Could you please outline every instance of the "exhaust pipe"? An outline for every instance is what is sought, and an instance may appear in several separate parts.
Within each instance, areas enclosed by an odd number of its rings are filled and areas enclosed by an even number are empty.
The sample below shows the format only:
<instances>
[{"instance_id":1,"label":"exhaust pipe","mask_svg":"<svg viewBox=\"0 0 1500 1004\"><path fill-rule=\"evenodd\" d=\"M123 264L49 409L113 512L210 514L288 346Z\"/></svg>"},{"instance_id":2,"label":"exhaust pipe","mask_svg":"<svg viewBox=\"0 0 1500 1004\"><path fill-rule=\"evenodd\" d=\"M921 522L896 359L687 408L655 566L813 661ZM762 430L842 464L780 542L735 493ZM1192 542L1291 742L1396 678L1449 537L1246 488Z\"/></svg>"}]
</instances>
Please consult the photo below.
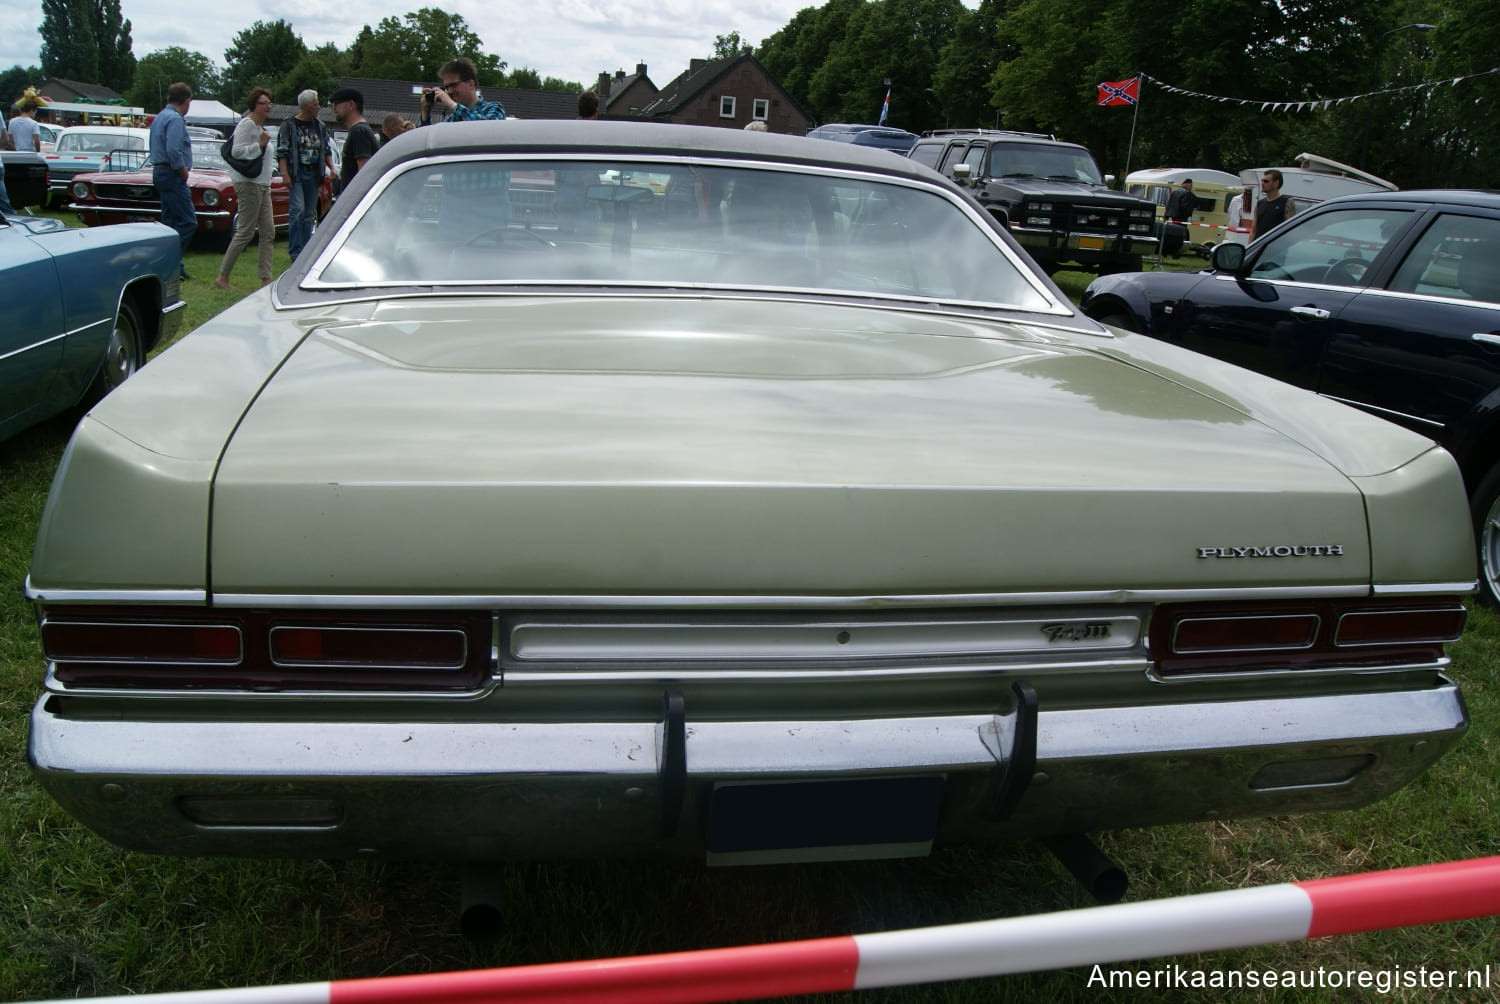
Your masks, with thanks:
<instances>
[{"instance_id":1,"label":"exhaust pipe","mask_svg":"<svg viewBox=\"0 0 1500 1004\"><path fill-rule=\"evenodd\" d=\"M1042 838L1045 846L1074 876L1097 903L1107 905L1119 902L1127 890L1128 878L1123 870L1106 856L1084 833L1054 835Z\"/></svg>"},{"instance_id":2,"label":"exhaust pipe","mask_svg":"<svg viewBox=\"0 0 1500 1004\"><path fill-rule=\"evenodd\" d=\"M494 940L501 931L503 920L501 909L501 867L497 862L472 861L464 863L459 923L460 932L465 939L474 943L485 943Z\"/></svg>"}]
</instances>

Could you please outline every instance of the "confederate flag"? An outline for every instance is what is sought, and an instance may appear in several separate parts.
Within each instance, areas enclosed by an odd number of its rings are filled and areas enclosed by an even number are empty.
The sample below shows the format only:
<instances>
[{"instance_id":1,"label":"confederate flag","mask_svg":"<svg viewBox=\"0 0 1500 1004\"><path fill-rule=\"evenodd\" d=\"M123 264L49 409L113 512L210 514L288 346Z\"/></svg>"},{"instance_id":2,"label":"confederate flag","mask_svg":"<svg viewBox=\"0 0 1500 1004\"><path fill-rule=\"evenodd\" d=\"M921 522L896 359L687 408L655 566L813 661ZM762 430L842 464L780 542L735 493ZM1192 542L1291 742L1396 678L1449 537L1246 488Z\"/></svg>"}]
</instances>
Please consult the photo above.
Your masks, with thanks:
<instances>
[{"instance_id":1,"label":"confederate flag","mask_svg":"<svg viewBox=\"0 0 1500 1004\"><path fill-rule=\"evenodd\" d=\"M1106 81L1098 84L1098 106L1136 105L1139 99L1140 78L1139 76L1122 81Z\"/></svg>"}]
</instances>

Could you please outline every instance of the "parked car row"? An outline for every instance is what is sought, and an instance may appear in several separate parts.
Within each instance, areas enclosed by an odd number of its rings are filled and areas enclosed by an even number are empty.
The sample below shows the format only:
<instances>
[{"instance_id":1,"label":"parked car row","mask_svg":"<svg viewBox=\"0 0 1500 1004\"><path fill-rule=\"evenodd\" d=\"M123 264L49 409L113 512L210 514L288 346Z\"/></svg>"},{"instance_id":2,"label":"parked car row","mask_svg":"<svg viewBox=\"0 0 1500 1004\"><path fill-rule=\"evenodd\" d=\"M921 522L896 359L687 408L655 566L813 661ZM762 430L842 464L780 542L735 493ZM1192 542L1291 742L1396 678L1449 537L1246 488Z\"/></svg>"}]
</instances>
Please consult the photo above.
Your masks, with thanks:
<instances>
[{"instance_id":1,"label":"parked car row","mask_svg":"<svg viewBox=\"0 0 1500 1004\"><path fill-rule=\"evenodd\" d=\"M60 132L52 152L45 155L50 175L50 204L66 204L73 179L79 175L106 169L115 151L133 151L142 155L130 163L138 163L149 148L149 130L140 128L120 126L90 126L72 126Z\"/></svg>"},{"instance_id":2,"label":"parked car row","mask_svg":"<svg viewBox=\"0 0 1500 1004\"><path fill-rule=\"evenodd\" d=\"M1469 721L1444 648L1460 634L1476 569L1460 468L1428 436L1199 352L1096 322L1070 304L995 213L920 164L861 146L739 131L637 123L516 121L427 130L396 138L362 170L290 270L169 349L79 422L44 511L26 589L38 608L48 670L31 718L29 757L39 782L75 817L120 845L159 853L460 859L659 854L725 864L918 855L941 843L1361 806L1401 788L1460 740ZM1327 281L1246 276L1204 280L1305 289ZM1430 270L1404 295L1439 301L1433 286L1462 279ZM550 189L552 216L514 210Z\"/></svg>"}]
</instances>

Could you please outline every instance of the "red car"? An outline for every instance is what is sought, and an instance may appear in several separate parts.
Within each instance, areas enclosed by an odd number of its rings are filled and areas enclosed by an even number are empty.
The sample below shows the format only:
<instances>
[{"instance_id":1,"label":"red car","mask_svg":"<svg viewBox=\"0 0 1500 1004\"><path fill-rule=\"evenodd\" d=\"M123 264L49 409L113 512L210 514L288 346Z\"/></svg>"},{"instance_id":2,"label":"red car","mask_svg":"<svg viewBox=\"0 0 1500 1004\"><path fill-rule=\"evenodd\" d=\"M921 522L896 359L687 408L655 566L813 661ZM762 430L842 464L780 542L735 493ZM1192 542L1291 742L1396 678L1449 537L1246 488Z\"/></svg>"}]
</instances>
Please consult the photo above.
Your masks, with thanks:
<instances>
[{"instance_id":1,"label":"red car","mask_svg":"<svg viewBox=\"0 0 1500 1004\"><path fill-rule=\"evenodd\" d=\"M141 152L136 158L111 157L109 170L78 175L69 186L71 200L67 207L88 227L146 220L160 220L160 201L152 180L152 171ZM205 138L192 140L194 165L188 179L200 234L217 234L226 239L236 230L237 200L231 178L219 152L222 140ZM289 218L289 199L287 187L279 173L273 173L271 183L273 218L277 228L286 228ZM320 190L319 219L331 204L331 191L327 181Z\"/></svg>"}]
</instances>

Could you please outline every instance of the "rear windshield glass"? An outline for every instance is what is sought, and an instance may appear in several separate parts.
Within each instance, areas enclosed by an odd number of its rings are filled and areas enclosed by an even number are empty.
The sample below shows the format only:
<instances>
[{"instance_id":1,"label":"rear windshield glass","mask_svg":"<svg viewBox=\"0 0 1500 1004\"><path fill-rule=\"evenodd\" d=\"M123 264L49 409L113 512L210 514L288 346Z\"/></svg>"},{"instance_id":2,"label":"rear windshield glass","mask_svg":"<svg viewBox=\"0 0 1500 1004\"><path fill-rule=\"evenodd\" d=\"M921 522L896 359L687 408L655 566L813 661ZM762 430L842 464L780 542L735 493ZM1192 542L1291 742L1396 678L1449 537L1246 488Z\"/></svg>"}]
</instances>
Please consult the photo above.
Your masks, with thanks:
<instances>
[{"instance_id":1,"label":"rear windshield glass","mask_svg":"<svg viewBox=\"0 0 1500 1004\"><path fill-rule=\"evenodd\" d=\"M996 237L950 195L869 178L750 167L648 162L478 159L413 165L370 194L308 284L315 287L463 283L552 284L780 288L925 298L1045 309L1051 301L1035 280L1006 256Z\"/></svg>"}]
</instances>

